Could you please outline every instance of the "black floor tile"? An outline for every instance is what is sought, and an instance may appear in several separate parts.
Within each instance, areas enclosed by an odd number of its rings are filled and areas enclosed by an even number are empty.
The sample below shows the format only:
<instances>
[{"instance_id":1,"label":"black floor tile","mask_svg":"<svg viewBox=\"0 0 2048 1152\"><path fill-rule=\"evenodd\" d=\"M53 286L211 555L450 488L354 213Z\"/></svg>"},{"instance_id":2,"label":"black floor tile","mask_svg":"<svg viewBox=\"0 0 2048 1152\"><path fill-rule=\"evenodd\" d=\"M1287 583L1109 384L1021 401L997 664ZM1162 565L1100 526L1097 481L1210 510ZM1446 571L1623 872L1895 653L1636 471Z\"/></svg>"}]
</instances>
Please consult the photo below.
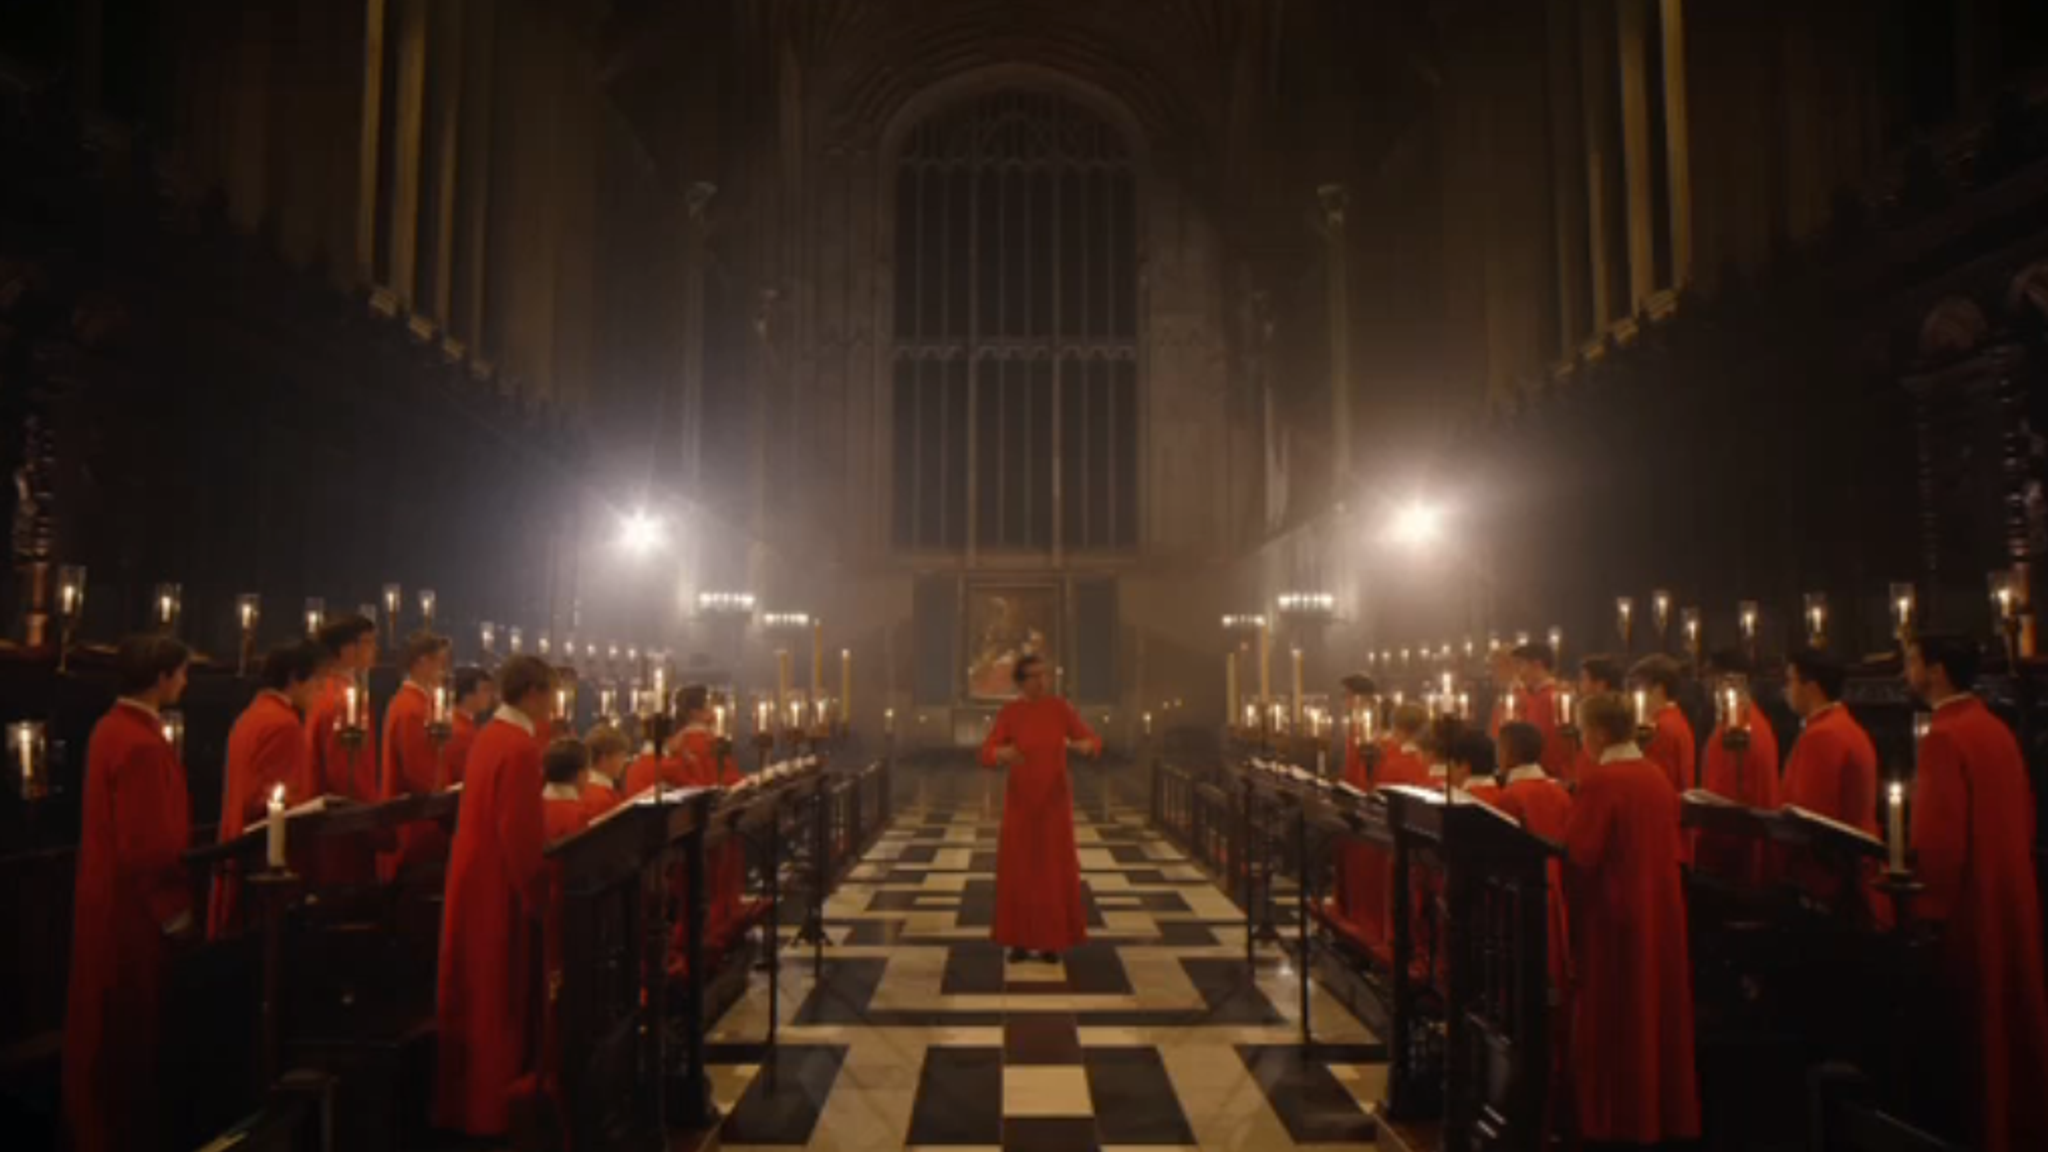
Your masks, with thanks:
<instances>
[{"instance_id":1,"label":"black floor tile","mask_svg":"<svg viewBox=\"0 0 2048 1152\"><path fill-rule=\"evenodd\" d=\"M1208 1022L1218 1024L1270 1024L1282 1022L1283 1018L1253 982L1244 962L1236 958L1212 957L1184 957L1180 961L1191 981L1203 997Z\"/></svg>"},{"instance_id":2,"label":"black floor tile","mask_svg":"<svg viewBox=\"0 0 2048 1152\"><path fill-rule=\"evenodd\" d=\"M1003 1142L1002 1051L994 1048L930 1047L927 1052L916 1093L906 1143L912 1145L993 1145Z\"/></svg>"},{"instance_id":3,"label":"black floor tile","mask_svg":"<svg viewBox=\"0 0 2048 1152\"><path fill-rule=\"evenodd\" d=\"M1219 941L1209 925L1196 921L1165 920L1157 922L1159 945L1167 947L1214 947Z\"/></svg>"},{"instance_id":4,"label":"black floor tile","mask_svg":"<svg viewBox=\"0 0 2048 1152\"><path fill-rule=\"evenodd\" d=\"M845 941L848 946L874 947L895 945L902 938L907 922L903 920L864 919L852 922L850 932Z\"/></svg>"},{"instance_id":5,"label":"black floor tile","mask_svg":"<svg viewBox=\"0 0 2048 1152\"><path fill-rule=\"evenodd\" d=\"M992 942L969 942L950 945L941 984L941 993L945 995L998 994L1003 993L1005 982L1003 949Z\"/></svg>"},{"instance_id":6,"label":"black floor tile","mask_svg":"<svg viewBox=\"0 0 2048 1152\"><path fill-rule=\"evenodd\" d=\"M846 1048L838 1046L781 1044L771 1053L721 1128L721 1141L728 1144L801 1146L809 1142L844 1059Z\"/></svg>"},{"instance_id":7,"label":"black floor tile","mask_svg":"<svg viewBox=\"0 0 2048 1152\"><path fill-rule=\"evenodd\" d=\"M1261 1086L1270 1104L1297 1143L1369 1142L1375 1139L1375 1122L1314 1053L1305 1055L1299 1045L1240 1045L1238 1050L1247 1067Z\"/></svg>"},{"instance_id":8,"label":"black floor tile","mask_svg":"<svg viewBox=\"0 0 2048 1152\"><path fill-rule=\"evenodd\" d=\"M1005 1152L1090 1152L1101 1147L1093 1119L1086 1117L1021 1117L1004 1120L1001 1146Z\"/></svg>"},{"instance_id":9,"label":"black floor tile","mask_svg":"<svg viewBox=\"0 0 2048 1152\"><path fill-rule=\"evenodd\" d=\"M840 1024L859 1024L868 1018L868 1008L886 968L887 959L873 958L828 957L824 962L823 977L819 985L810 991L798 1012L795 1022L805 1025Z\"/></svg>"},{"instance_id":10,"label":"black floor tile","mask_svg":"<svg viewBox=\"0 0 2048 1152\"><path fill-rule=\"evenodd\" d=\"M1010 1014L1004 1025L1004 1062L1010 1065L1080 1064L1083 1060L1075 1013L1049 1013Z\"/></svg>"},{"instance_id":11,"label":"black floor tile","mask_svg":"<svg viewBox=\"0 0 2048 1152\"><path fill-rule=\"evenodd\" d=\"M968 881L961 893L961 902L956 922L960 928L989 928L993 926L996 900L994 879L973 878Z\"/></svg>"},{"instance_id":12,"label":"black floor tile","mask_svg":"<svg viewBox=\"0 0 2048 1152\"><path fill-rule=\"evenodd\" d=\"M1148 1047L1087 1049L1084 1058L1100 1139L1107 1145L1193 1145L1196 1141L1157 1048Z\"/></svg>"},{"instance_id":13,"label":"black floor tile","mask_svg":"<svg viewBox=\"0 0 2048 1152\"><path fill-rule=\"evenodd\" d=\"M1094 941L1084 943L1069 950L1064 959L1068 988L1072 993L1094 995L1131 995L1134 990L1115 947L1107 942Z\"/></svg>"}]
</instances>

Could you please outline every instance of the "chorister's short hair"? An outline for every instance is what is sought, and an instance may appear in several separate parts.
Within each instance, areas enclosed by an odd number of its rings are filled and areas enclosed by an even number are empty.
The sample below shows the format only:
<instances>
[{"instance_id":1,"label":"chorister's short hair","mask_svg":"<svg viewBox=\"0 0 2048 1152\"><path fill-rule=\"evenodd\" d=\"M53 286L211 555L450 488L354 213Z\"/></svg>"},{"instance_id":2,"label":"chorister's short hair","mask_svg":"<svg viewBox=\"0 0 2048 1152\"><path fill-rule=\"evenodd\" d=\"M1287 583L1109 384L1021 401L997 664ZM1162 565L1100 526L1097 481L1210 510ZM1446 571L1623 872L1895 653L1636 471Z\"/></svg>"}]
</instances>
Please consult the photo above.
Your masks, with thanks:
<instances>
[{"instance_id":1,"label":"chorister's short hair","mask_svg":"<svg viewBox=\"0 0 2048 1152\"><path fill-rule=\"evenodd\" d=\"M316 677L331 659L325 648L313 640L299 640L275 647L266 654L261 671L261 680L265 688L282 691Z\"/></svg>"},{"instance_id":2,"label":"chorister's short hair","mask_svg":"<svg viewBox=\"0 0 2048 1152\"><path fill-rule=\"evenodd\" d=\"M1977 643L1967 637L1951 633L1930 632L1916 636L1913 642L1926 666L1943 668L1954 688L1959 691L1967 691L1973 687L1980 671L1981 651Z\"/></svg>"},{"instance_id":3,"label":"chorister's short hair","mask_svg":"<svg viewBox=\"0 0 2048 1152\"><path fill-rule=\"evenodd\" d=\"M401 667L409 670L423 660L434 657L451 648L452 642L448 637L424 630L412 633L407 639L403 649Z\"/></svg>"},{"instance_id":4,"label":"chorister's short hair","mask_svg":"<svg viewBox=\"0 0 2048 1152\"><path fill-rule=\"evenodd\" d=\"M375 636L376 623L360 613L346 613L327 620L317 631L317 640L332 655L339 656L343 650L353 645L366 636Z\"/></svg>"},{"instance_id":5,"label":"chorister's short hair","mask_svg":"<svg viewBox=\"0 0 2048 1152\"><path fill-rule=\"evenodd\" d=\"M573 783L589 765L591 757L589 750L582 741L572 737L564 737L553 740L543 753L542 764L546 781L550 783Z\"/></svg>"},{"instance_id":6,"label":"chorister's short hair","mask_svg":"<svg viewBox=\"0 0 2048 1152\"><path fill-rule=\"evenodd\" d=\"M1705 659L1705 668L1710 674L1722 676L1734 676L1749 677L1753 675L1754 665L1743 651L1733 648L1722 648L1709 653Z\"/></svg>"},{"instance_id":7,"label":"chorister's short hair","mask_svg":"<svg viewBox=\"0 0 2048 1152\"><path fill-rule=\"evenodd\" d=\"M698 683L693 683L678 689L676 700L678 713L687 718L709 707L710 693L708 686Z\"/></svg>"},{"instance_id":8,"label":"chorister's short hair","mask_svg":"<svg viewBox=\"0 0 2048 1152\"><path fill-rule=\"evenodd\" d=\"M1653 654L1638 661L1630 670L1629 677L1632 684L1660 687L1667 699L1676 699L1682 679L1681 669L1676 660L1667 655Z\"/></svg>"},{"instance_id":9,"label":"chorister's short hair","mask_svg":"<svg viewBox=\"0 0 2048 1152\"><path fill-rule=\"evenodd\" d=\"M185 644L173 637L159 634L133 635L123 640L117 648L115 664L116 668L117 691L123 695L132 695L154 689L163 677L171 675L190 662L191 653Z\"/></svg>"},{"instance_id":10,"label":"chorister's short hair","mask_svg":"<svg viewBox=\"0 0 2048 1152\"><path fill-rule=\"evenodd\" d=\"M1500 728L1498 736L1502 759L1509 768L1540 762L1544 741L1541 730L1534 725L1524 721L1514 721L1503 724ZM1560 718L1560 722L1570 723L1572 718Z\"/></svg>"},{"instance_id":11,"label":"chorister's short hair","mask_svg":"<svg viewBox=\"0 0 2048 1152\"><path fill-rule=\"evenodd\" d=\"M600 762L612 756L630 754L632 747L628 738L616 725L606 722L593 726L583 738L592 762Z\"/></svg>"},{"instance_id":12,"label":"chorister's short hair","mask_svg":"<svg viewBox=\"0 0 2048 1152\"><path fill-rule=\"evenodd\" d=\"M502 664L497 675L501 697L507 702L516 706L536 691L543 692L551 690L554 684L554 673L546 662L535 656L523 654L511 657Z\"/></svg>"},{"instance_id":13,"label":"chorister's short hair","mask_svg":"<svg viewBox=\"0 0 2048 1152\"><path fill-rule=\"evenodd\" d=\"M1847 668L1840 660L1821 649L1804 646L1787 656L1787 666L1803 681L1814 684L1820 688L1829 701L1840 700L1847 678Z\"/></svg>"},{"instance_id":14,"label":"chorister's short hair","mask_svg":"<svg viewBox=\"0 0 2048 1152\"><path fill-rule=\"evenodd\" d=\"M483 684L492 683L493 677L489 670L480 666L466 665L456 670L454 674L455 697L459 700L467 697L472 694Z\"/></svg>"},{"instance_id":15,"label":"chorister's short hair","mask_svg":"<svg viewBox=\"0 0 2048 1152\"><path fill-rule=\"evenodd\" d=\"M1624 676L1620 662L1615 657L1607 655L1594 655L1584 658L1580 663L1580 670L1583 675L1606 691L1617 691L1622 688Z\"/></svg>"},{"instance_id":16,"label":"chorister's short hair","mask_svg":"<svg viewBox=\"0 0 2048 1152\"><path fill-rule=\"evenodd\" d=\"M1012 674L1013 683L1020 686L1026 681L1032 673L1032 669L1043 662L1043 658L1035 654L1025 654L1017 659L1013 665Z\"/></svg>"},{"instance_id":17,"label":"chorister's short hair","mask_svg":"<svg viewBox=\"0 0 2048 1152\"><path fill-rule=\"evenodd\" d=\"M1451 731L1443 754L1446 762L1465 766L1473 776L1494 777L1498 770L1494 745L1481 730L1460 726Z\"/></svg>"},{"instance_id":18,"label":"chorister's short hair","mask_svg":"<svg viewBox=\"0 0 2048 1152\"><path fill-rule=\"evenodd\" d=\"M1618 743L1633 739L1636 729L1634 711L1631 703L1618 693L1604 693L1591 696L1582 703L1580 721L1581 730L1600 735L1606 743Z\"/></svg>"},{"instance_id":19,"label":"chorister's short hair","mask_svg":"<svg viewBox=\"0 0 2048 1152\"><path fill-rule=\"evenodd\" d=\"M1429 712L1421 703L1411 701L1402 703L1393 710L1392 725L1396 733L1406 736L1412 736L1423 731L1429 724Z\"/></svg>"},{"instance_id":20,"label":"chorister's short hair","mask_svg":"<svg viewBox=\"0 0 2048 1152\"><path fill-rule=\"evenodd\" d=\"M1531 642L1516 646L1511 652L1515 658L1535 663L1547 670L1553 670L1555 665L1555 653L1547 643Z\"/></svg>"}]
</instances>

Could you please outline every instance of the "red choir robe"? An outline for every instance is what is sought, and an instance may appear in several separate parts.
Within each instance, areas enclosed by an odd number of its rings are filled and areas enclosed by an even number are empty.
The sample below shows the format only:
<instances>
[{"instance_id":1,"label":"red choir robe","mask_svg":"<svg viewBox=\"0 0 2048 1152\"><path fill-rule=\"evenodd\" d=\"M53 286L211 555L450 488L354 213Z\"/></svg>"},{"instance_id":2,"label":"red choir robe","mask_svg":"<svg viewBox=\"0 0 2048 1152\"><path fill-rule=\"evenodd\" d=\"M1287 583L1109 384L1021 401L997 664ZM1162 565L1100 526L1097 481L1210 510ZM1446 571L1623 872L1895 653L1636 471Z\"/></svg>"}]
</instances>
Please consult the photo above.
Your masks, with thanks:
<instances>
[{"instance_id":1,"label":"red choir robe","mask_svg":"<svg viewBox=\"0 0 2048 1152\"><path fill-rule=\"evenodd\" d=\"M436 748L427 728L432 718L432 699L428 690L408 680L388 704L384 718L379 798L387 800L409 795L428 795L437 791L444 772L442 752ZM430 820L399 829L396 850L380 860L380 876L387 881L403 872L445 861L449 839L444 827Z\"/></svg>"},{"instance_id":2,"label":"red choir robe","mask_svg":"<svg viewBox=\"0 0 2048 1152\"><path fill-rule=\"evenodd\" d=\"M586 773L579 785L579 793L589 814L589 819L594 820L617 806L623 799L617 782L593 771Z\"/></svg>"},{"instance_id":3,"label":"red choir robe","mask_svg":"<svg viewBox=\"0 0 2048 1152\"><path fill-rule=\"evenodd\" d=\"M530 1099L536 1096L556 1098L559 1086L560 1060L557 1009L563 966L561 940L562 887L558 868L548 861L544 866L547 910L543 935L542 986L547 1002L543 1017L539 1065L530 1076L521 1075L510 1092L515 1099ZM543 838L550 844L580 832L589 825L592 815L577 784L546 784L541 791Z\"/></svg>"},{"instance_id":4,"label":"red choir robe","mask_svg":"<svg viewBox=\"0 0 2048 1152\"><path fill-rule=\"evenodd\" d=\"M658 783L666 787L675 788L691 786L689 766L679 754L658 755L652 751L643 753L629 765L625 780L625 794L631 796L652 788Z\"/></svg>"},{"instance_id":5,"label":"red choir robe","mask_svg":"<svg viewBox=\"0 0 2048 1152\"><path fill-rule=\"evenodd\" d=\"M1664 770L1676 793L1680 794L1697 786L1696 765L1697 743L1690 723L1675 703L1666 703L1655 713L1649 745L1644 750L1645 758Z\"/></svg>"},{"instance_id":6,"label":"red choir robe","mask_svg":"<svg viewBox=\"0 0 2048 1152\"><path fill-rule=\"evenodd\" d=\"M466 711L458 708L453 713L451 723L451 736L443 752L443 762L445 774L445 786L450 787L463 782L469 753L475 741L479 727L474 717Z\"/></svg>"},{"instance_id":7,"label":"red choir robe","mask_svg":"<svg viewBox=\"0 0 2048 1152\"><path fill-rule=\"evenodd\" d=\"M285 788L284 802L288 807L311 799L315 793L311 780L306 739L300 715L287 696L269 688L259 692L232 727L227 746L225 798L216 840L224 844L239 837L247 828L268 818L268 801L277 785ZM214 877L208 907L207 938L215 940L240 930L240 865L230 860L220 865Z\"/></svg>"},{"instance_id":8,"label":"red choir robe","mask_svg":"<svg viewBox=\"0 0 2048 1152\"><path fill-rule=\"evenodd\" d=\"M1380 846L1351 840L1342 845L1338 867L1339 894L1331 913L1348 926L1358 943L1385 962L1389 961L1389 889L1392 860ZM1344 781L1366 792L1376 785L1362 746L1354 743L1347 750ZM1377 744L1383 777L1393 749L1385 739Z\"/></svg>"},{"instance_id":9,"label":"red choir robe","mask_svg":"<svg viewBox=\"0 0 2048 1152\"><path fill-rule=\"evenodd\" d=\"M1009 765L998 851L996 909L991 938L1001 946L1060 953L1086 940L1085 915L1072 819L1073 799L1067 764L1067 741L1084 741L1099 747L1098 738L1067 700L1048 695L1035 699L1016 699L1002 707L981 748L981 763L994 768L998 748L1013 744L1023 758Z\"/></svg>"},{"instance_id":10,"label":"red choir robe","mask_svg":"<svg viewBox=\"0 0 2048 1152\"><path fill-rule=\"evenodd\" d=\"M1551 984L1551 1041L1552 1093L1546 1108L1545 1133L1557 1130L1557 1117L1569 1103L1570 1018L1573 977L1570 949L1569 920L1561 859L1551 859L1547 865L1547 955ZM1572 794L1543 771L1539 763L1511 768L1495 804L1533 834L1562 845L1567 838L1572 807Z\"/></svg>"},{"instance_id":11,"label":"red choir robe","mask_svg":"<svg viewBox=\"0 0 2048 1152\"><path fill-rule=\"evenodd\" d=\"M1543 750L1540 761L1546 772L1556 779L1569 781L1574 778L1579 751L1561 730L1570 717L1560 717L1556 682L1551 680L1518 695L1521 718L1536 727L1543 736Z\"/></svg>"},{"instance_id":12,"label":"red choir robe","mask_svg":"<svg viewBox=\"0 0 2048 1152\"><path fill-rule=\"evenodd\" d=\"M744 914L745 844L737 837L729 836L708 854L705 893L706 938L716 946ZM680 734L680 751L687 781L692 786L729 788L743 781L734 759L719 754L717 735L711 727L693 722Z\"/></svg>"},{"instance_id":13,"label":"red choir robe","mask_svg":"<svg viewBox=\"0 0 2048 1152\"><path fill-rule=\"evenodd\" d=\"M186 775L152 708L122 699L98 722L90 736L75 879L73 939L62 1050L62 1106L75 1152L125 1152L166 1147L172 1118L158 1063L166 984L173 951L171 936L193 926L190 888L180 855L191 845Z\"/></svg>"},{"instance_id":14,"label":"red choir robe","mask_svg":"<svg viewBox=\"0 0 2048 1152\"><path fill-rule=\"evenodd\" d=\"M377 777L379 762L375 728L367 723L359 741L352 748L341 736L341 721L344 710L344 689L350 681L346 675L329 676L305 719L310 752L312 778L319 793L369 803L380 799ZM366 835L325 837L307 858L309 877L316 886L364 886L378 881L376 843Z\"/></svg>"},{"instance_id":15,"label":"red choir robe","mask_svg":"<svg viewBox=\"0 0 2048 1152\"><path fill-rule=\"evenodd\" d=\"M1694 1062L1692 991L1685 906L1680 874L1679 800L1663 770L1647 761L1632 744L1610 749L1578 783L1565 835L1571 959L1577 982L1569 1041L1579 1132L1590 1141L1647 1143L1696 1138L1701 1131Z\"/></svg>"},{"instance_id":16,"label":"red choir robe","mask_svg":"<svg viewBox=\"0 0 2048 1152\"><path fill-rule=\"evenodd\" d=\"M477 736L470 759L446 876L437 983L438 1059L433 1114L436 1126L480 1136L505 1134L509 1121L508 1092L523 1071L540 984L534 932L546 905L541 747L533 738L530 720L515 709L503 706Z\"/></svg>"},{"instance_id":17,"label":"red choir robe","mask_svg":"<svg viewBox=\"0 0 2048 1152\"><path fill-rule=\"evenodd\" d=\"M1964 1070L1977 1092L1976 1113L1970 1120L1973 1143L1989 1152L2048 1148L2048 995L2045 991L2039 895L2032 857L2036 809L2021 751L2010 730L1973 695L1940 702L1920 747L1910 838L1925 889L1915 910L1942 926L1935 964L1945 1012L1964 1032Z\"/></svg>"},{"instance_id":18,"label":"red choir robe","mask_svg":"<svg viewBox=\"0 0 2048 1152\"><path fill-rule=\"evenodd\" d=\"M1704 749L1703 780L1704 789L1746 808L1770 810L1780 806L1778 748L1774 730L1759 712L1751 712L1747 748L1739 754L1724 746L1728 730L1724 722L1711 733ZM1768 846L1755 838L1701 832L1695 839L1695 866L1705 872L1752 886L1764 884L1770 877Z\"/></svg>"},{"instance_id":19,"label":"red choir robe","mask_svg":"<svg viewBox=\"0 0 2048 1152\"><path fill-rule=\"evenodd\" d=\"M1800 807L1874 835L1879 835L1876 813L1879 762L1871 739L1846 708L1838 703L1826 706L1809 718L1786 761L1779 792L1782 804ZM1810 859L1794 859L1787 865L1794 882L1816 897L1832 899L1839 895L1839 873ZM1874 919L1888 923L1890 913L1873 891L1865 891L1865 901ZM1870 879L1875 880L1875 865L1868 870Z\"/></svg>"}]
</instances>

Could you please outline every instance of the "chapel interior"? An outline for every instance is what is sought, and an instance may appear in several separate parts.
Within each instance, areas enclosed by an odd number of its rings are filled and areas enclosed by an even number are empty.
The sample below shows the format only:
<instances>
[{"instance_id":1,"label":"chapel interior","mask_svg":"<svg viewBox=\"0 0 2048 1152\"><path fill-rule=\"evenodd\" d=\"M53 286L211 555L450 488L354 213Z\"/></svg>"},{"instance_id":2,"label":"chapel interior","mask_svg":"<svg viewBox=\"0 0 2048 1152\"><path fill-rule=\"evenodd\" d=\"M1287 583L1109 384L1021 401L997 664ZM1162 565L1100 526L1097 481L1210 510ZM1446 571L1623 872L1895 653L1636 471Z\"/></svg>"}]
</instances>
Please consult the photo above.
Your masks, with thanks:
<instances>
[{"instance_id":1,"label":"chapel interior","mask_svg":"<svg viewBox=\"0 0 2048 1152\"><path fill-rule=\"evenodd\" d=\"M1961 643L1974 696L2016 744L2018 853L2000 863L2003 992L2038 1006L2048 862L2048 641L2033 594L2048 536L2048 4L2030 0L9 0L0 6L0 442L11 558L0 575L0 1144L88 1150L67 1078L93 792L86 772L135 636L176 637L191 663L163 730L187 784L176 865L201 926L237 876L239 929L170 948L144 1074L164 1084L146 1146L173 1150L1366 1148L1493 1152L1609 1147L1905 1152L2038 1147L2020 1113L2048 1101L2048 1034L1995 1037L1954 1000L1960 917L1916 916L1942 831L1983 879L1982 827L1922 799L1923 751L1943 710L1915 677ZM553 894L520 939L552 973L505 1010L531 1023L510 1131L477 1138L436 1122L448 982L441 865L339 881L297 853L453 834L476 782L243 822L229 739L275 654L360 615L377 649L349 686L342 754L371 776L419 634L438 635L450 689L534 655L551 667L556 736L612 729L654 756L688 724L675 690L699 684L731 781L626 808L547 849ZM1523 721L1594 766L1570 699L1598 656L1646 749L1665 698L1689 720L1676 798L1683 1036L1697 1121L1661 1140L1611 1138L1570 1072L1613 1037L1576 1034L1545 915L1575 893L1573 843L1479 810L1443 771L1458 738L1416 739L1439 772L1404 790L1374 777L1408 712L1487 744ZM1087 939L1043 964L992 937L1018 792L984 747L1034 659L1090 736L1061 753ZM1715 795L1708 763L1769 736L1773 781L1819 713L1801 704L1813 665L1872 749L1866 819ZM1984 1112L1977 1044L2021 1049ZM1539 726L1530 697L1552 670L1564 702ZM1732 874L1695 846L1746 843Z\"/></svg>"}]
</instances>

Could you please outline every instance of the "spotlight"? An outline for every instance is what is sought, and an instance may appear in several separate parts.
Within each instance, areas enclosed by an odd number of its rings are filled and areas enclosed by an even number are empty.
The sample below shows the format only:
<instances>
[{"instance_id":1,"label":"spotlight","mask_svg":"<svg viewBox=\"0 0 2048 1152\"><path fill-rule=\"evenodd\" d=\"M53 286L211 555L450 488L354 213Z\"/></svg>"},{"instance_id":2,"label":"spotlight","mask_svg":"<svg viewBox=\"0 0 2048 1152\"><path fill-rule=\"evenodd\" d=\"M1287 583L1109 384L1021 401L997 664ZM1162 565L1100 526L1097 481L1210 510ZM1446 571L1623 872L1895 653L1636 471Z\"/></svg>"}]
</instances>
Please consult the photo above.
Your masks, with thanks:
<instances>
[{"instance_id":1,"label":"spotlight","mask_svg":"<svg viewBox=\"0 0 2048 1152\"><path fill-rule=\"evenodd\" d=\"M1391 539L1396 543L1412 547L1420 547L1434 542L1439 534L1442 518L1439 509L1415 500L1396 511L1389 532Z\"/></svg>"},{"instance_id":2,"label":"spotlight","mask_svg":"<svg viewBox=\"0 0 2048 1152\"><path fill-rule=\"evenodd\" d=\"M660 519L643 509L634 511L624 518L621 529L621 543L626 550L636 555L646 555L660 549L666 541L666 530Z\"/></svg>"}]
</instances>

